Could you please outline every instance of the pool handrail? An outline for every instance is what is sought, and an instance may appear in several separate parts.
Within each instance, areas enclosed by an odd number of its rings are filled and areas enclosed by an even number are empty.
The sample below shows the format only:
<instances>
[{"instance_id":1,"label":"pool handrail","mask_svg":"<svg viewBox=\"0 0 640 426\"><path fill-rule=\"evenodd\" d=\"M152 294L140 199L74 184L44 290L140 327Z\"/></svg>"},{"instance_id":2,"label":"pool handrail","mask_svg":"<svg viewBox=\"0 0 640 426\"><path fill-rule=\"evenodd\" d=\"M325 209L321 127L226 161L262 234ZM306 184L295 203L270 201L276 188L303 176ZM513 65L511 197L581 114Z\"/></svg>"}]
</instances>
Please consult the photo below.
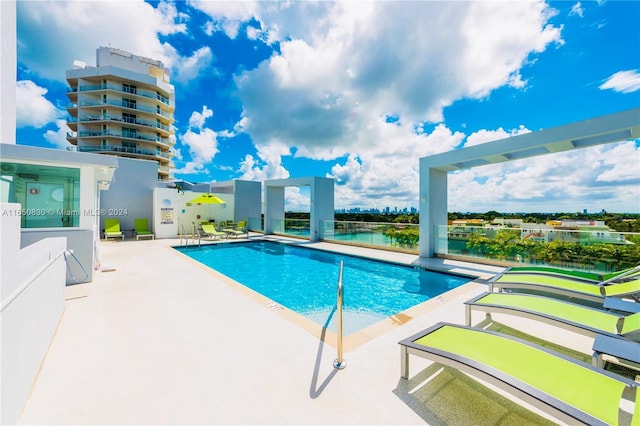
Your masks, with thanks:
<instances>
[{"instance_id":1,"label":"pool handrail","mask_svg":"<svg viewBox=\"0 0 640 426\"><path fill-rule=\"evenodd\" d=\"M346 360L343 359L343 311L343 260L340 261L339 275L337 287L337 357L333 364L334 368L341 370L346 367Z\"/></svg>"}]
</instances>

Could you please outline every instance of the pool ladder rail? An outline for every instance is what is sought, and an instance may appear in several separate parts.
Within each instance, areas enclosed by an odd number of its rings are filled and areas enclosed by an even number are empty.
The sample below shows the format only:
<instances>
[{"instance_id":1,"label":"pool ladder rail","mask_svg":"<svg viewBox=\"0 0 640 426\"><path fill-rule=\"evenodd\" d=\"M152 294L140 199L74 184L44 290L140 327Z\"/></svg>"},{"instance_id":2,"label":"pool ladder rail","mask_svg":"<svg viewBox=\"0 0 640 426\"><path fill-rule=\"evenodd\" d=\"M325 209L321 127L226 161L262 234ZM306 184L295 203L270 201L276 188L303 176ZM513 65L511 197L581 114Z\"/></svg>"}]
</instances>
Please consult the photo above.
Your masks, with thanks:
<instances>
[{"instance_id":1,"label":"pool ladder rail","mask_svg":"<svg viewBox=\"0 0 640 426\"><path fill-rule=\"evenodd\" d=\"M184 224L181 224L180 245L182 245L182 240L184 236L185 243L184 246L187 247L189 246L189 237L190 239L191 237L193 243L195 243L197 236L198 246L199 248L201 244L201 236L195 222L192 222L192 231L190 238L189 236L186 231Z\"/></svg>"},{"instance_id":2,"label":"pool ladder rail","mask_svg":"<svg viewBox=\"0 0 640 426\"><path fill-rule=\"evenodd\" d=\"M341 370L345 368L347 364L346 360L343 357L343 261L340 262L339 277L337 287L337 358L335 359L333 364L334 368Z\"/></svg>"}]
</instances>

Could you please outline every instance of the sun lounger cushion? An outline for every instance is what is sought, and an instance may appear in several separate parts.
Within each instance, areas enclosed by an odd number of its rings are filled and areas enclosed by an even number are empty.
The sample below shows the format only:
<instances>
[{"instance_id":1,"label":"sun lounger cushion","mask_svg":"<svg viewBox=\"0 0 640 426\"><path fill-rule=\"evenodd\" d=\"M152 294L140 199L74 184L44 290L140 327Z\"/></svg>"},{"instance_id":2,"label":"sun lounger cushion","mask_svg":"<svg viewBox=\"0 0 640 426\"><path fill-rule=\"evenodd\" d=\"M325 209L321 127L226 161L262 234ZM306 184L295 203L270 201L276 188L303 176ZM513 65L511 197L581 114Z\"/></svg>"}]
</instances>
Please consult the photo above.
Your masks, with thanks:
<instances>
[{"instance_id":1,"label":"sun lounger cushion","mask_svg":"<svg viewBox=\"0 0 640 426\"><path fill-rule=\"evenodd\" d=\"M563 277L572 277L597 283L608 280L614 279L615 277L622 276L638 271L640 269L640 265L635 267L613 272L602 274L593 272L579 271L543 266L517 266L508 268L503 274L540 274Z\"/></svg>"},{"instance_id":2,"label":"sun lounger cushion","mask_svg":"<svg viewBox=\"0 0 640 426\"><path fill-rule=\"evenodd\" d=\"M537 274L509 274L505 275L501 275L491 280L489 284L491 289L500 288L508 288L555 293L581 298L588 300L602 301L604 297L635 295L640 293L640 279L634 276L628 280L622 279L621 282L613 282L607 285L600 285L575 279Z\"/></svg>"},{"instance_id":3,"label":"sun lounger cushion","mask_svg":"<svg viewBox=\"0 0 640 426\"><path fill-rule=\"evenodd\" d=\"M517 395L538 406L542 409L547 409L554 414L563 413L572 419L591 424L618 424L621 398L626 388L637 388L637 383L525 341L491 331L443 323L439 324L400 342L402 349L402 376L408 378L408 358L410 354L420 356L459 369L515 391ZM640 421L638 414L636 409L636 421ZM640 400L636 400L636 407Z\"/></svg>"},{"instance_id":4,"label":"sun lounger cushion","mask_svg":"<svg viewBox=\"0 0 640 426\"><path fill-rule=\"evenodd\" d=\"M119 238L124 239L124 234L120 228L120 223L118 219L114 218L106 218L105 221L105 230L104 234L106 239L111 238Z\"/></svg>"},{"instance_id":5,"label":"sun lounger cushion","mask_svg":"<svg viewBox=\"0 0 640 426\"><path fill-rule=\"evenodd\" d=\"M640 313L628 315L617 314L606 310L594 308L557 299L526 294L510 293L484 293L466 302L467 314L467 325L471 325L470 310L481 310L487 312L505 313L535 319L539 319L551 322L555 325L593 336L597 334L604 334L617 337L623 337L635 340L640 340Z\"/></svg>"}]
</instances>

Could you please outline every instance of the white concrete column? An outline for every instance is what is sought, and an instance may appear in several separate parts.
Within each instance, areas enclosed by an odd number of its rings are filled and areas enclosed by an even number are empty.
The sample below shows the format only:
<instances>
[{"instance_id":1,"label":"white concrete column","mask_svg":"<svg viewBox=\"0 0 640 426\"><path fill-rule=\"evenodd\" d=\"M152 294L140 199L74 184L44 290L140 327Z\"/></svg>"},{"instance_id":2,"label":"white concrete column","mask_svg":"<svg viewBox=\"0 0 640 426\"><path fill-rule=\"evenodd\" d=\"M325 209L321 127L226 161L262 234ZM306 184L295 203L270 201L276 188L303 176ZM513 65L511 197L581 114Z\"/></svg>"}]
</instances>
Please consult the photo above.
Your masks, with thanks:
<instances>
[{"instance_id":1,"label":"white concrete column","mask_svg":"<svg viewBox=\"0 0 640 426\"><path fill-rule=\"evenodd\" d=\"M420 226L419 255L422 257L433 257L434 253L434 244L436 236L435 229L436 225L447 225L448 221L447 178L447 172L423 166L423 158L420 162Z\"/></svg>"},{"instance_id":2,"label":"white concrete column","mask_svg":"<svg viewBox=\"0 0 640 426\"><path fill-rule=\"evenodd\" d=\"M274 234L274 228L272 222L275 219L279 219L284 220L285 216L284 214L285 200L285 188L282 186L270 186L265 184L265 205L264 228L264 235Z\"/></svg>"},{"instance_id":3,"label":"white concrete column","mask_svg":"<svg viewBox=\"0 0 640 426\"><path fill-rule=\"evenodd\" d=\"M334 180L329 178L322 178L316 177L311 185L310 192L310 242L317 242L320 238L321 228L321 221L334 221Z\"/></svg>"}]
</instances>

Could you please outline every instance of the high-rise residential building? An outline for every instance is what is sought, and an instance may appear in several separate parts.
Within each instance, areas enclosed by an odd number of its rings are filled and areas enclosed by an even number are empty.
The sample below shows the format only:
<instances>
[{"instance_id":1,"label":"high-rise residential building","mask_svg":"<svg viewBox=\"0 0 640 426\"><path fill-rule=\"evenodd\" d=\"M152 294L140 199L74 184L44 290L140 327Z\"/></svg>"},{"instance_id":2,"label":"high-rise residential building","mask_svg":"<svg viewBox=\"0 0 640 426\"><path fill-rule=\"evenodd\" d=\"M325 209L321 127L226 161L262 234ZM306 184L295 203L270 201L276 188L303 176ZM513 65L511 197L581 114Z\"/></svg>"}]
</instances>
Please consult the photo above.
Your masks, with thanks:
<instances>
[{"instance_id":1,"label":"high-rise residential building","mask_svg":"<svg viewBox=\"0 0 640 426\"><path fill-rule=\"evenodd\" d=\"M158 161L158 180L172 180L172 148L175 143L174 128L175 91L170 82L168 71L160 61L139 56L118 49L107 47L99 47L96 52L96 67L91 67L80 61L74 61L73 68L66 71L66 78L69 84L68 95L70 102L67 108L70 115L67 125L73 131L67 134L67 140L76 147L77 151L112 155Z\"/></svg>"}]
</instances>

